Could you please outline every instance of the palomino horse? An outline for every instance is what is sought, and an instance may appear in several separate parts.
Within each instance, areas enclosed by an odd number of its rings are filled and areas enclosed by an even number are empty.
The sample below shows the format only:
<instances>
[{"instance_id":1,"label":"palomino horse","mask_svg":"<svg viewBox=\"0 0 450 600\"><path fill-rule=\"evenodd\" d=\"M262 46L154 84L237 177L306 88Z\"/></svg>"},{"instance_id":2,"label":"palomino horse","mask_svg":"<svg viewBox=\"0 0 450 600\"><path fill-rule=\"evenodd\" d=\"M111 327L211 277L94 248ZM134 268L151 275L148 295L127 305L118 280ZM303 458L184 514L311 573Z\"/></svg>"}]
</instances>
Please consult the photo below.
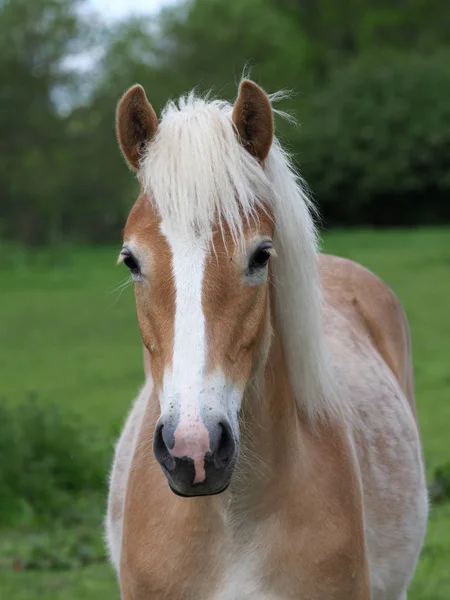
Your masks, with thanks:
<instances>
[{"instance_id":1,"label":"palomino horse","mask_svg":"<svg viewBox=\"0 0 450 600\"><path fill-rule=\"evenodd\" d=\"M118 443L112 472L107 519L107 536L111 558L118 573L122 600L404 600L418 559L427 521L427 496L421 445L415 412L408 323L400 303L386 285L362 266L340 258L318 254L310 203L286 153L273 136L273 112L268 95L252 81L243 80L234 106L190 95L166 106L159 123L142 87L135 85L124 95L117 109L117 136L126 161L138 175L142 191L127 220L120 257L134 278L138 320L145 349L146 383L135 402Z\"/></svg>"}]
</instances>

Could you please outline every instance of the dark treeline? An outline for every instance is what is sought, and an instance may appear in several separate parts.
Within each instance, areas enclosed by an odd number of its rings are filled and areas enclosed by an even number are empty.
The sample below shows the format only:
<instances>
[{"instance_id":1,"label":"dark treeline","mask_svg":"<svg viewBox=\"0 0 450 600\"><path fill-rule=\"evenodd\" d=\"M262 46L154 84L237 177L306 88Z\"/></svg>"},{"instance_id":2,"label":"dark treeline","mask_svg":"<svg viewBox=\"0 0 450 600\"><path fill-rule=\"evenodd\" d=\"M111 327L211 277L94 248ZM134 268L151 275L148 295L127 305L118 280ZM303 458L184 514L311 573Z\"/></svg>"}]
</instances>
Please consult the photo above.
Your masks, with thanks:
<instances>
[{"instance_id":1,"label":"dark treeline","mask_svg":"<svg viewBox=\"0 0 450 600\"><path fill-rule=\"evenodd\" d=\"M76 240L98 242L117 240L137 188L122 161L114 138L114 113L117 100L130 84L142 82L154 107L160 111L166 101L194 87L201 91L212 88L216 95L232 99L245 64L251 67L251 76L270 92L286 87L296 93L279 107L295 113L302 125L297 128L282 122L277 124L280 137L295 156L328 224L406 225L450 221L450 3L440 0L314 0L201 0L181 1L152 18L132 19L107 28L76 0L0 0L0 237L30 244ZM83 69L73 67L75 55L81 52L99 59L86 62Z\"/></svg>"}]
</instances>

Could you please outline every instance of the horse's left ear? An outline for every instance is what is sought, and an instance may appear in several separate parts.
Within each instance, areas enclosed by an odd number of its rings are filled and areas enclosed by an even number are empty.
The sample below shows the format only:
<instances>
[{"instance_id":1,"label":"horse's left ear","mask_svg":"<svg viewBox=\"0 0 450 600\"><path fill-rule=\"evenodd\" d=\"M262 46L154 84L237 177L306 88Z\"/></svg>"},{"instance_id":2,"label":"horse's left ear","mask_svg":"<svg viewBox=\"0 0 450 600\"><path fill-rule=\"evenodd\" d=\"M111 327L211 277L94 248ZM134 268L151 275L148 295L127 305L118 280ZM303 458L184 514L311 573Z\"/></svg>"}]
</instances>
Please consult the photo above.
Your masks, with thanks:
<instances>
[{"instance_id":1,"label":"horse's left ear","mask_svg":"<svg viewBox=\"0 0 450 600\"><path fill-rule=\"evenodd\" d=\"M238 131L241 143L250 153L262 163L268 155L273 139L274 130L273 113L270 101L266 93L256 84L249 80L243 80L240 85L237 99L233 109L232 119Z\"/></svg>"}]
</instances>

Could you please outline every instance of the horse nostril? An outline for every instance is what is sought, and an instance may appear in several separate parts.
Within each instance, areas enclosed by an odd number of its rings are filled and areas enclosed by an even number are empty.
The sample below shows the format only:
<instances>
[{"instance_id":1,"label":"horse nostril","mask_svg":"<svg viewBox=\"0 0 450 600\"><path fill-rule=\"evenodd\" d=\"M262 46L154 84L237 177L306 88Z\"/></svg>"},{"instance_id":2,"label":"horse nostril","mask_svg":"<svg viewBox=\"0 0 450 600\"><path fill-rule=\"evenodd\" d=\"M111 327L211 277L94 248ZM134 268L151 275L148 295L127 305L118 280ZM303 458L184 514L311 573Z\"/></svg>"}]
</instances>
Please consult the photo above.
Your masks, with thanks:
<instances>
[{"instance_id":1,"label":"horse nostril","mask_svg":"<svg viewBox=\"0 0 450 600\"><path fill-rule=\"evenodd\" d=\"M158 451L158 453L162 453L167 450L166 444L165 444L162 433L164 425L160 422L155 429L154 438L153 444L155 452Z\"/></svg>"},{"instance_id":2,"label":"horse nostril","mask_svg":"<svg viewBox=\"0 0 450 600\"><path fill-rule=\"evenodd\" d=\"M231 428L228 422L221 422L218 426L219 429L216 446L212 452L214 464L218 468L222 467L223 468L227 467L232 461L235 455L235 443Z\"/></svg>"},{"instance_id":3,"label":"horse nostril","mask_svg":"<svg viewBox=\"0 0 450 600\"><path fill-rule=\"evenodd\" d=\"M175 468L176 462L174 458L171 454L167 446L163 433L164 425L163 423L159 423L155 430L153 444L153 448L154 454L159 463L163 466L170 471Z\"/></svg>"}]
</instances>

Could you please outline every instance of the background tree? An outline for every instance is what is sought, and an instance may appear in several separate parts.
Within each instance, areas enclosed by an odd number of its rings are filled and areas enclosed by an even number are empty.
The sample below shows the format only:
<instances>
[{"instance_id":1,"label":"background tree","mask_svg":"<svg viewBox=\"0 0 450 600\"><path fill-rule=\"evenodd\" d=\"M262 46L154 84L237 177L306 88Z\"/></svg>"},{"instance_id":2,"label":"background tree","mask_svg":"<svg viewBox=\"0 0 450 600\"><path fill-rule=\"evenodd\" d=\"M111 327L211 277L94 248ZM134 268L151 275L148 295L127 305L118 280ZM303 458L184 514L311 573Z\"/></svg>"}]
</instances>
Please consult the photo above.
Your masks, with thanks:
<instances>
[{"instance_id":1,"label":"background tree","mask_svg":"<svg viewBox=\"0 0 450 600\"><path fill-rule=\"evenodd\" d=\"M117 239L136 190L115 146L114 117L116 101L128 86L138 81L144 85L155 108L160 111L167 100L195 87L199 93L211 89L215 95L232 99L244 68L270 92L286 87L296 92L281 108L295 112L303 126L297 129L278 121L278 132L298 160L328 223L348 224L373 223L386 225L441 221L450 218L445 198L449 191L450 157L447 102L449 81L447 76L450 6L437 0L349 0L337 3L333 0L180 0L151 18L130 19L108 27L81 10L83 0L0 0L0 191L0 236L28 244L71 239L98 242ZM85 55L82 72L76 68L74 58L80 51Z\"/></svg>"}]
</instances>

